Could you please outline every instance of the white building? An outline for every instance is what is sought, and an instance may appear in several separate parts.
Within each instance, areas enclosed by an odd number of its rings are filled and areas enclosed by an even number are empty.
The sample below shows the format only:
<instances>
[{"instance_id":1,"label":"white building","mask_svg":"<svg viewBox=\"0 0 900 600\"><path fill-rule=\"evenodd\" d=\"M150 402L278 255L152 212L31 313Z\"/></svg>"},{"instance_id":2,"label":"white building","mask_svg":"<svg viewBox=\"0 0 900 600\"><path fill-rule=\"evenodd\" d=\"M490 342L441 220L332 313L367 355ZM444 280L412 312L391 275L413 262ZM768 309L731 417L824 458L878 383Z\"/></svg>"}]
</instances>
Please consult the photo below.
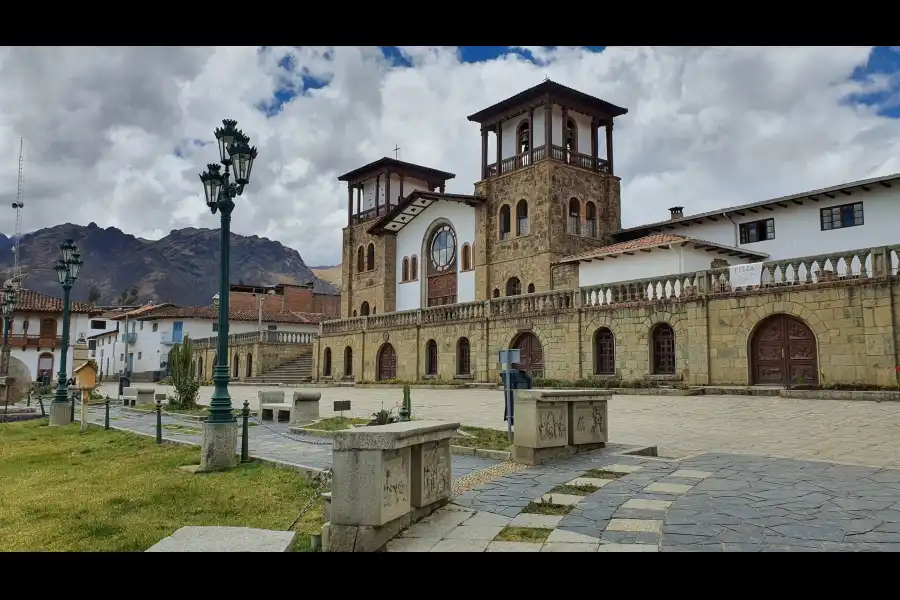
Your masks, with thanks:
<instances>
[{"instance_id":1,"label":"white building","mask_svg":"<svg viewBox=\"0 0 900 600\"><path fill-rule=\"evenodd\" d=\"M212 306L175 307L169 304L143 307L115 317L120 326L119 331L97 335L98 362L102 376L107 379L116 378L125 371L131 372L135 380L149 380L165 377L168 370L169 357L173 346L181 343L185 337L200 339L217 335L218 309ZM289 312L263 312L261 322L258 310L230 309L229 322L229 334L249 333L262 330L304 333L317 333L320 316Z\"/></svg>"},{"instance_id":2,"label":"white building","mask_svg":"<svg viewBox=\"0 0 900 600\"><path fill-rule=\"evenodd\" d=\"M43 377L48 377L51 382L56 380L59 367L63 325L62 299L23 288L18 294L16 307L11 322L9 341L12 356L24 362L30 371L32 381L38 381ZM102 312L85 303L70 302L71 315L70 322L69 348L67 355L66 373L71 373L73 357L72 347L80 340L86 340L92 333L107 326L105 322L101 323L94 318Z\"/></svg>"}]
</instances>

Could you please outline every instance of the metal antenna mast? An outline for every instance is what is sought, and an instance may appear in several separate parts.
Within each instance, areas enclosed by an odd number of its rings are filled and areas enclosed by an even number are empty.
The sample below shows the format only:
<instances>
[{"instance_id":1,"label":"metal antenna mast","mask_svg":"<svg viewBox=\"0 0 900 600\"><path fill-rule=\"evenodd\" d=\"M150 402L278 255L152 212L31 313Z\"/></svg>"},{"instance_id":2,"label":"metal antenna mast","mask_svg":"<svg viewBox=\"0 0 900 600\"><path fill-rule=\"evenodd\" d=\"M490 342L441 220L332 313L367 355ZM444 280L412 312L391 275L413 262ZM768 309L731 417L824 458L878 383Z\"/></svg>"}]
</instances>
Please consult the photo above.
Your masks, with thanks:
<instances>
[{"instance_id":1,"label":"metal antenna mast","mask_svg":"<svg viewBox=\"0 0 900 600\"><path fill-rule=\"evenodd\" d=\"M11 205L16 211L15 241L13 250L14 256L13 281L19 283L23 278L20 263L20 243L22 220L22 210L24 206L24 138L20 138L20 150L18 168L18 185L16 201Z\"/></svg>"}]
</instances>

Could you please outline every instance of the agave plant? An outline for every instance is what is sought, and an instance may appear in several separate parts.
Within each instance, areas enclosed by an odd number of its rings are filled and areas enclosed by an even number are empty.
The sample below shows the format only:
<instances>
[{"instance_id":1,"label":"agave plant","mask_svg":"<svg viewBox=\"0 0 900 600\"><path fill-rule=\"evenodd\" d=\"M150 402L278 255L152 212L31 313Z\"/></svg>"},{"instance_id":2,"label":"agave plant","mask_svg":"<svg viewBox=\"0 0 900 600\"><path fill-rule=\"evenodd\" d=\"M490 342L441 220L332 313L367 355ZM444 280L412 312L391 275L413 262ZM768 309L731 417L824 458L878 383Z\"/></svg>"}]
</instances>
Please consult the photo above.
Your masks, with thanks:
<instances>
[{"instance_id":1,"label":"agave plant","mask_svg":"<svg viewBox=\"0 0 900 600\"><path fill-rule=\"evenodd\" d=\"M195 406L200 384L193 372L193 345L190 337L185 337L181 344L173 346L171 364L171 376L172 384L176 391L177 401L180 406L187 408Z\"/></svg>"}]
</instances>

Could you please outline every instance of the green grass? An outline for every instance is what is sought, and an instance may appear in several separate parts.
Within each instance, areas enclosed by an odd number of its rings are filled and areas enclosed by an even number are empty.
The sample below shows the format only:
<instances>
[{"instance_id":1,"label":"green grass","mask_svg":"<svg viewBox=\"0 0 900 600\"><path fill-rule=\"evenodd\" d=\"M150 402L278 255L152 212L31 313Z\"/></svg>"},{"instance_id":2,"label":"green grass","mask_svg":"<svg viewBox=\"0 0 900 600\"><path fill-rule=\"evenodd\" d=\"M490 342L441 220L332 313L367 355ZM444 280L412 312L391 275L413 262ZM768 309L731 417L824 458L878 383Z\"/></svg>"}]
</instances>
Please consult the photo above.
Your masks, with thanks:
<instances>
[{"instance_id":1,"label":"green grass","mask_svg":"<svg viewBox=\"0 0 900 600\"><path fill-rule=\"evenodd\" d=\"M94 427L82 435L77 424L51 428L42 420L0 425L0 547L5 551L142 551L185 525L240 526L286 530L315 492L315 486L295 472L256 463L247 463L227 472L194 475L178 471L176 467L199 463L199 448L155 444L152 438ZM297 526L298 539L296 550L308 549L309 534L321 531L322 501L318 501Z\"/></svg>"},{"instance_id":2,"label":"green grass","mask_svg":"<svg viewBox=\"0 0 900 600\"><path fill-rule=\"evenodd\" d=\"M541 501L537 502L530 502L521 512L532 514L551 515L567 515L573 507L569 506L559 505Z\"/></svg>"},{"instance_id":3,"label":"green grass","mask_svg":"<svg viewBox=\"0 0 900 600\"><path fill-rule=\"evenodd\" d=\"M369 423L370 419L354 418L337 416L325 418L304 427L304 429L327 431L336 431L350 429L352 425L363 425Z\"/></svg>"},{"instance_id":4,"label":"green grass","mask_svg":"<svg viewBox=\"0 0 900 600\"><path fill-rule=\"evenodd\" d=\"M507 432L493 429L467 426L461 426L459 430L470 435L466 436L454 436L450 442L454 445L489 450L510 451L514 443L508 440Z\"/></svg>"},{"instance_id":5,"label":"green grass","mask_svg":"<svg viewBox=\"0 0 900 600\"><path fill-rule=\"evenodd\" d=\"M582 496L588 495L596 491L601 488L591 485L559 485L551 490L549 494L564 494Z\"/></svg>"},{"instance_id":6,"label":"green grass","mask_svg":"<svg viewBox=\"0 0 900 600\"><path fill-rule=\"evenodd\" d=\"M507 526L495 537L493 541L519 542L534 543L543 543L549 536L552 530L543 528L513 527Z\"/></svg>"},{"instance_id":7,"label":"green grass","mask_svg":"<svg viewBox=\"0 0 900 600\"><path fill-rule=\"evenodd\" d=\"M619 473L608 471L601 469L593 469L580 476L586 478L609 479L617 479L623 476L623 473Z\"/></svg>"}]
</instances>

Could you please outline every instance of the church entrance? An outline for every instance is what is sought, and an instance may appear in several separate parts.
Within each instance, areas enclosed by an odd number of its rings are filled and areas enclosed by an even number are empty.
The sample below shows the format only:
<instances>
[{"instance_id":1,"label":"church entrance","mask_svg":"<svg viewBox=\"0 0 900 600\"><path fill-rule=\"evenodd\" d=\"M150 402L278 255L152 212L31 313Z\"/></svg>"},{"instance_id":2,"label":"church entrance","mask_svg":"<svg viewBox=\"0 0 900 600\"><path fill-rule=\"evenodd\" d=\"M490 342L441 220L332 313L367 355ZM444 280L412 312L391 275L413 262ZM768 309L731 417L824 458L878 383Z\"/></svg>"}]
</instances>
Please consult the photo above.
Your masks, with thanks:
<instances>
[{"instance_id":1,"label":"church entrance","mask_svg":"<svg viewBox=\"0 0 900 600\"><path fill-rule=\"evenodd\" d=\"M785 385L798 384L815 385L818 380L817 354L815 337L807 325L798 319L789 315L779 314L768 318L759 325L753 335L750 348L751 362L751 378L753 384Z\"/></svg>"},{"instance_id":2,"label":"church entrance","mask_svg":"<svg viewBox=\"0 0 900 600\"><path fill-rule=\"evenodd\" d=\"M532 377L543 377L543 353L541 344L537 336L530 332L526 332L518 336L514 341L511 348L517 348L520 352L520 361L515 367L526 372Z\"/></svg>"},{"instance_id":3,"label":"church entrance","mask_svg":"<svg viewBox=\"0 0 900 600\"><path fill-rule=\"evenodd\" d=\"M378 380L389 380L396 379L396 368L397 366L395 350L391 344L385 343L378 352L377 361L377 371L376 375Z\"/></svg>"}]
</instances>

